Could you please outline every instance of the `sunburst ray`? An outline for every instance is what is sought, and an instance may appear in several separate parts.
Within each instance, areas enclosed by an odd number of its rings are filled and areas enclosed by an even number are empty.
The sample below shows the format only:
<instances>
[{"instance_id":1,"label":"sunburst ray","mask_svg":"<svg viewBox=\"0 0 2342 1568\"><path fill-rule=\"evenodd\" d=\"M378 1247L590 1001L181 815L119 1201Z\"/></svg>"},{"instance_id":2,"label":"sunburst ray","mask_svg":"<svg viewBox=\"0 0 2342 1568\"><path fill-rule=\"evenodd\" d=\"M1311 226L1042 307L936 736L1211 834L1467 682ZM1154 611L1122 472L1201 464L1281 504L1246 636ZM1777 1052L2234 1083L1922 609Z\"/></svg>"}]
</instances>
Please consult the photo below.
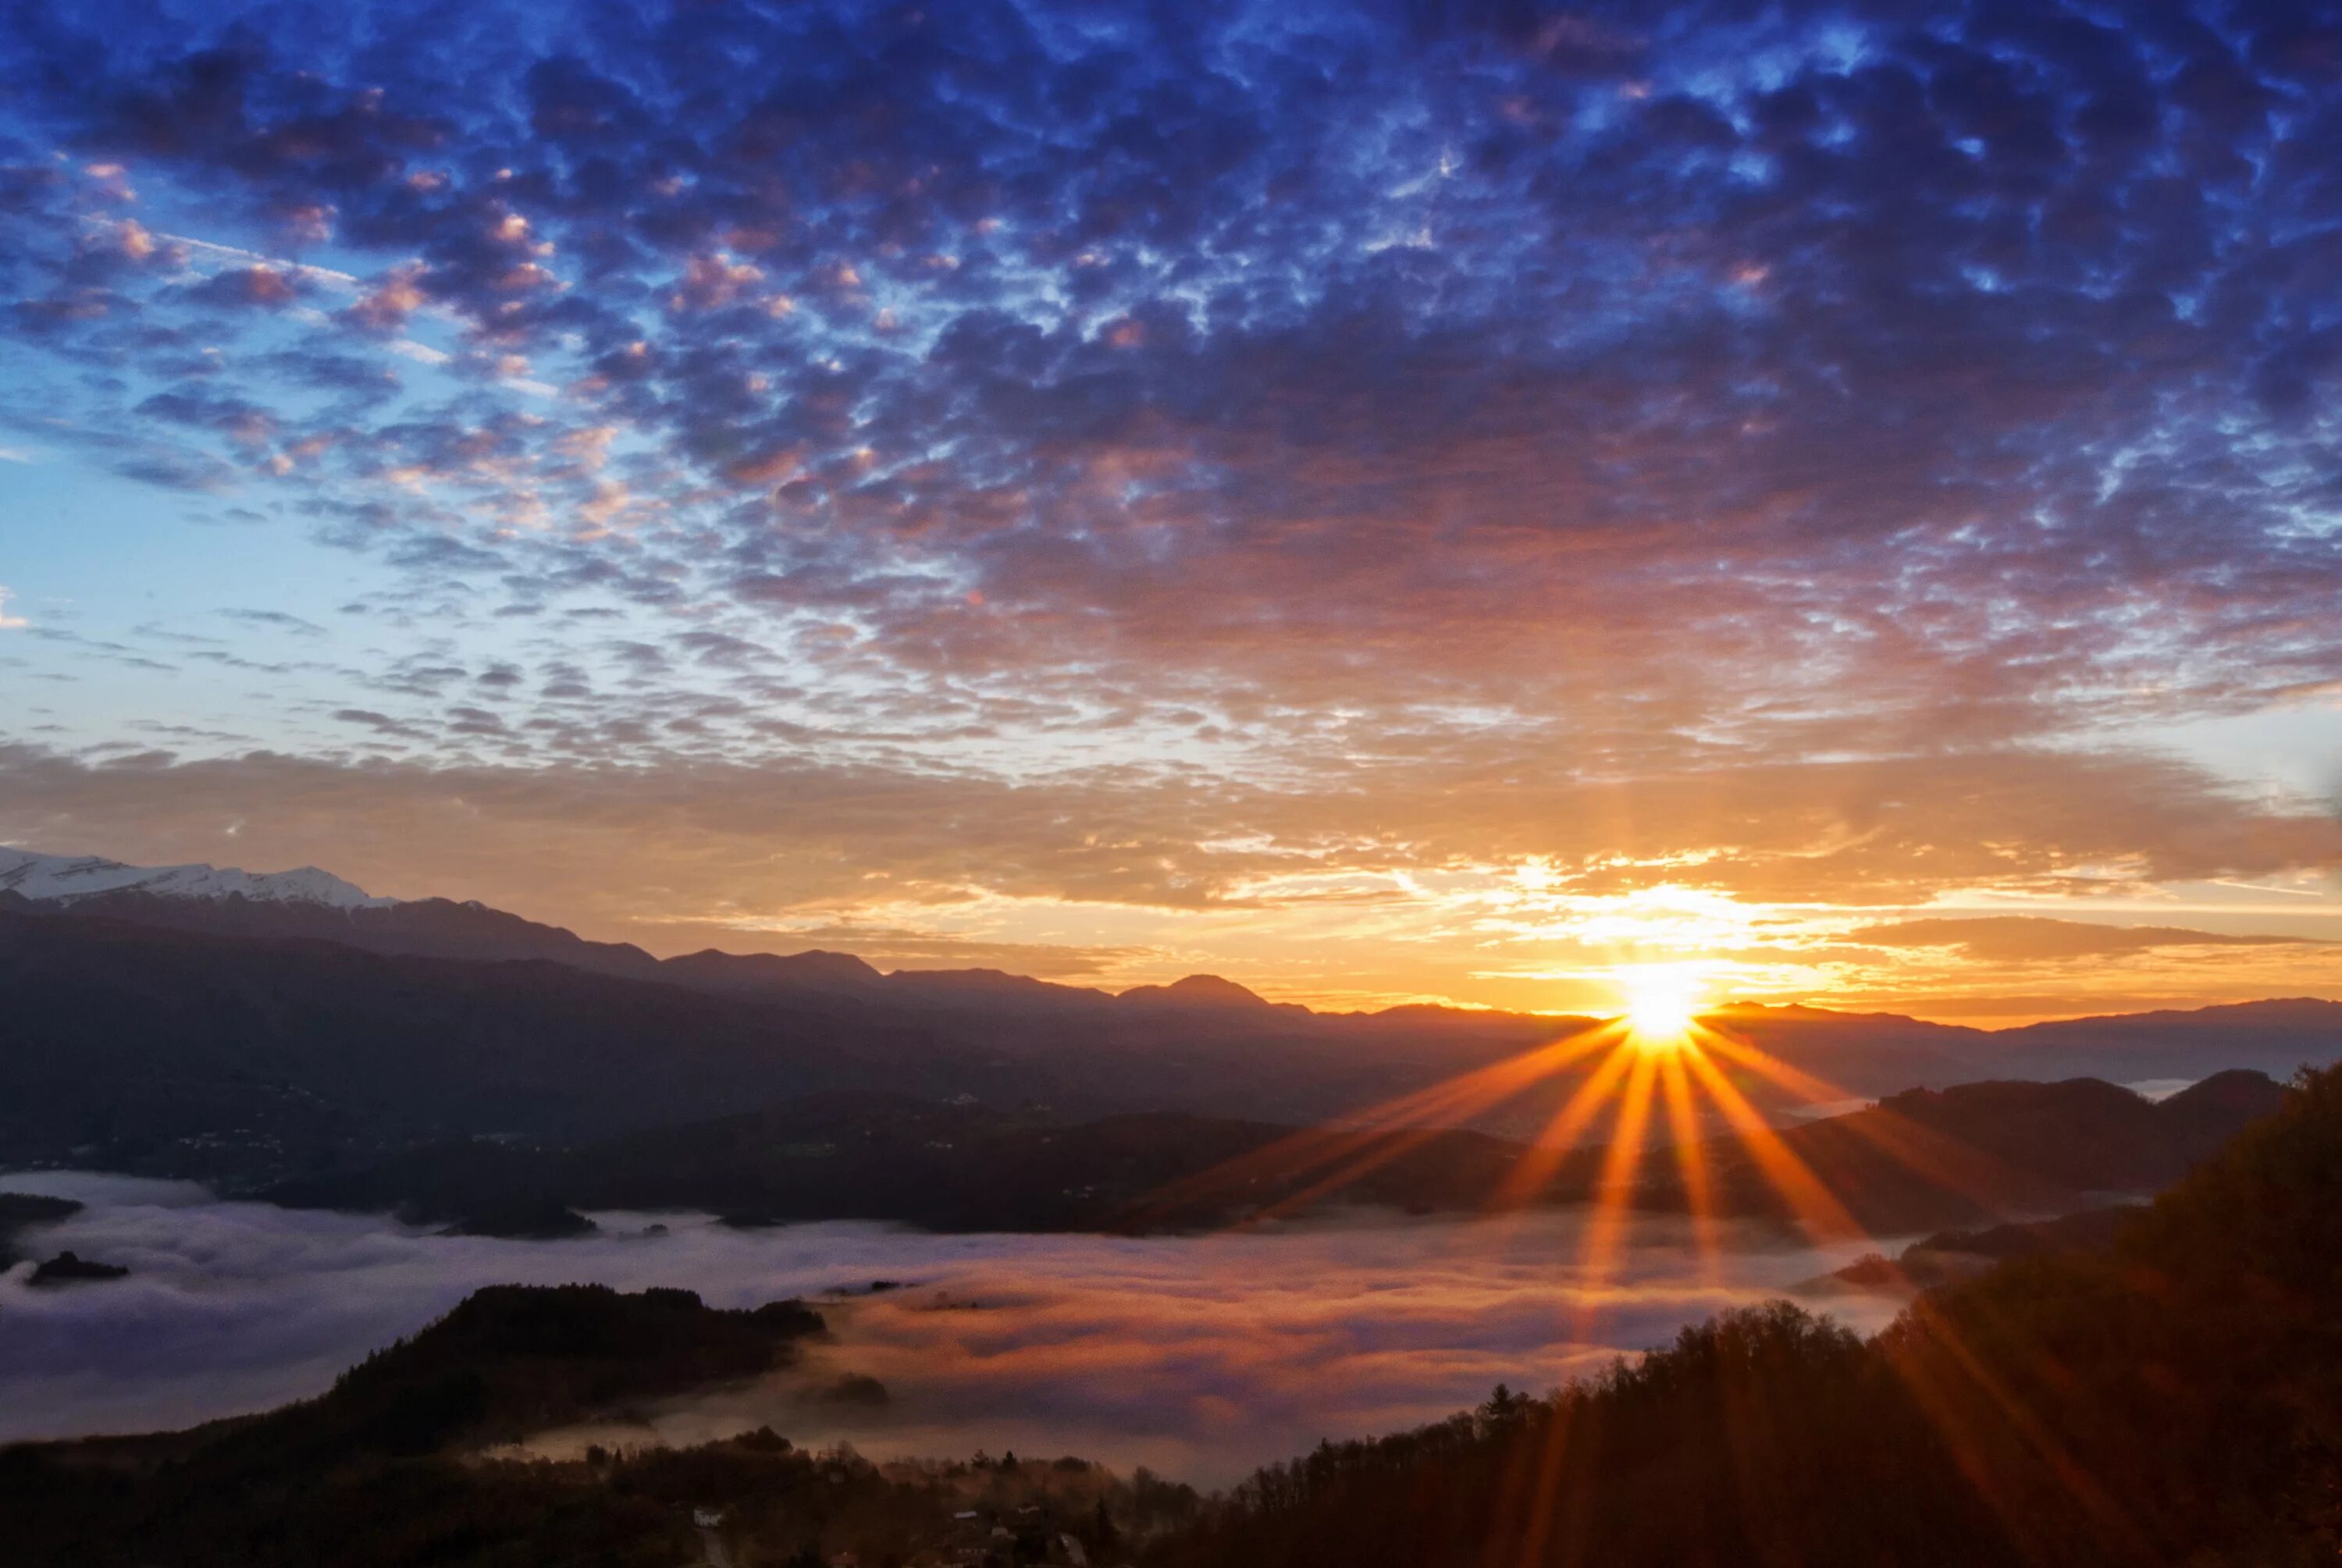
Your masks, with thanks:
<instances>
[{"instance_id":1,"label":"sunburst ray","mask_svg":"<svg viewBox=\"0 0 2342 1568\"><path fill-rule=\"evenodd\" d=\"M1628 1080L1620 1095L1620 1114L1597 1182L1581 1257L1578 1325L1580 1335L1589 1333L1602 1305L1610 1269L1640 1186L1645 1139L1658 1067L1657 1057L1648 1053L1635 1053Z\"/></svg>"},{"instance_id":2,"label":"sunburst ray","mask_svg":"<svg viewBox=\"0 0 2342 1568\"><path fill-rule=\"evenodd\" d=\"M1688 1073L1681 1053L1672 1053L1659 1059L1660 1081L1678 1175L1681 1182L1703 1284L1716 1284L1719 1279L1721 1249L1706 1147L1700 1134Z\"/></svg>"},{"instance_id":3,"label":"sunburst ray","mask_svg":"<svg viewBox=\"0 0 2342 1568\"><path fill-rule=\"evenodd\" d=\"M1306 1129L1158 1188L1132 1207L1126 1217L1142 1224L1195 1203L1222 1203L1260 1183L1306 1179L1341 1164L1333 1176L1318 1176L1305 1191L1279 1200L1252 1216L1253 1220L1312 1203L1439 1134L1487 1112L1609 1044L1621 1031L1616 1024L1604 1024L1354 1113L1339 1124Z\"/></svg>"}]
</instances>

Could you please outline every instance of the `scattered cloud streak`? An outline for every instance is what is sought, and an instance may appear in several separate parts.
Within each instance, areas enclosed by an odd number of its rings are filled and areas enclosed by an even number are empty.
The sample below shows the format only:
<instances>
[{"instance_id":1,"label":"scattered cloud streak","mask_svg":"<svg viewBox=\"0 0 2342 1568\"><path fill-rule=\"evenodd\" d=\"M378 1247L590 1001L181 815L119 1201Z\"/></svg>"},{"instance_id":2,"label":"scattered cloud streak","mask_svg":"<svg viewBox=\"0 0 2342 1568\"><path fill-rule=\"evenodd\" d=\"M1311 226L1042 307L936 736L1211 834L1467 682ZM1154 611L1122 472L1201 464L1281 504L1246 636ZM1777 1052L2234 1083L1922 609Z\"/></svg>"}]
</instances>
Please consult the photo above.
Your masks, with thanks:
<instances>
[{"instance_id":1,"label":"scattered cloud streak","mask_svg":"<svg viewBox=\"0 0 2342 1568\"><path fill-rule=\"evenodd\" d=\"M1861 927L1848 933L1847 940L1894 948L1951 948L1976 958L2007 963L2049 962L2123 955L2162 949L2328 945L2314 939L2277 935L2239 935L2155 925L2120 927L2036 917L2001 916L1962 919L1930 919Z\"/></svg>"}]
</instances>

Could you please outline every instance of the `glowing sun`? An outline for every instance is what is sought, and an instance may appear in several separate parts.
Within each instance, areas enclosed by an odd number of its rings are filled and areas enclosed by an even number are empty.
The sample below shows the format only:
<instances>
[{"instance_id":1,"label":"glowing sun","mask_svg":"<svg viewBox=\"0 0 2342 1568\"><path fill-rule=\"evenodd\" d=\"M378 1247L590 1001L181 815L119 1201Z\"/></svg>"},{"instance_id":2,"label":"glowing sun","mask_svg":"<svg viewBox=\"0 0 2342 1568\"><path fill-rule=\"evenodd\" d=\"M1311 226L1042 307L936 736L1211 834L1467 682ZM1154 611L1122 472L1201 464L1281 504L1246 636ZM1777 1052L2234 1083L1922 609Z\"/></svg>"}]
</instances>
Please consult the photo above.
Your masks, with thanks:
<instances>
[{"instance_id":1,"label":"glowing sun","mask_svg":"<svg viewBox=\"0 0 2342 1568\"><path fill-rule=\"evenodd\" d=\"M1654 967L1624 977L1627 1004L1626 1017L1635 1044L1645 1049L1667 1050L1681 1045L1687 1037L1701 1003L1701 988L1697 976L1683 970Z\"/></svg>"}]
</instances>

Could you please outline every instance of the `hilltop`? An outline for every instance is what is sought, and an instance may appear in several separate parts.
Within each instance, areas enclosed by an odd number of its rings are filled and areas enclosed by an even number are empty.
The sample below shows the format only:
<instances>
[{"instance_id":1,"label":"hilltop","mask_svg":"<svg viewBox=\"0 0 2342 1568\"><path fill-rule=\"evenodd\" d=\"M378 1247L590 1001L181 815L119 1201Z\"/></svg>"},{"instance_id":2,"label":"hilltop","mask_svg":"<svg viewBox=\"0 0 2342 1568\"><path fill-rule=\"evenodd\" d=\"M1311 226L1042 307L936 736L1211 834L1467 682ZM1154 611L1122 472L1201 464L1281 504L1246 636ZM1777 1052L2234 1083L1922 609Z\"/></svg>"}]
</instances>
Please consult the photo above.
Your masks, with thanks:
<instances>
[{"instance_id":1,"label":"hilltop","mask_svg":"<svg viewBox=\"0 0 2342 1568\"><path fill-rule=\"evenodd\" d=\"M1070 1535L1108 1551L1123 1530L1193 1513L1194 1493L1142 1477L1133 1486L1077 1460L876 1467L846 1453L808 1453L766 1428L687 1451L657 1450L558 1463L495 1458L496 1445L625 1406L785 1368L825 1326L818 1313L793 1301L727 1312L676 1289L623 1294L600 1286L498 1287L475 1292L444 1318L349 1370L320 1398L178 1433L0 1447L0 1553L11 1563L111 1568L165 1562L188 1568L285 1568L327 1562L348 1568L585 1563L658 1568L701 1559L716 1532L695 1522L712 1513L734 1540L763 1543L767 1563L827 1563L841 1549L905 1558L915 1543L1013 1544L1032 1562Z\"/></svg>"}]
</instances>

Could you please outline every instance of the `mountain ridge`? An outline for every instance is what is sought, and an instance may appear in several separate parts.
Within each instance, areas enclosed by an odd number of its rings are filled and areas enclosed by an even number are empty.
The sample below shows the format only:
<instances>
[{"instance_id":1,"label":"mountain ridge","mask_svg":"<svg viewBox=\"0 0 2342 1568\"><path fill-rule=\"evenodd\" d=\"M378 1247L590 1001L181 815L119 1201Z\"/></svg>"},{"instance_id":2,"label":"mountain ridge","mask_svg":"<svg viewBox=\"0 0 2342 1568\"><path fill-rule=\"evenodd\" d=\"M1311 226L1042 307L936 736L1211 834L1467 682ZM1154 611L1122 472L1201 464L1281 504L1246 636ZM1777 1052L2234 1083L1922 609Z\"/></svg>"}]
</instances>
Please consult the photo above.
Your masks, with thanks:
<instances>
[{"instance_id":1,"label":"mountain ridge","mask_svg":"<svg viewBox=\"0 0 2342 1568\"><path fill-rule=\"evenodd\" d=\"M1373 1013L1316 1013L1207 975L1115 994L990 970L880 972L851 954L732 954L711 949L663 960L627 944L600 944L481 904L431 899L326 904L227 891L195 897L111 884L46 901L0 889L0 983L10 987L12 1045L0 1051L0 1157L46 1164L105 1156L134 1170L250 1185L369 1161L422 1141L500 1134L566 1140L755 1110L808 1094L880 1087L1009 1108L1030 1101L1075 1118L1166 1110L1301 1125L1335 1121L1595 1025L1594 1019L1407 1005ZM1998 1032L1802 1006L1719 1008L1710 1022L1842 1094L1829 1101L1750 1077L1741 1086L1762 1114L1782 1124L1887 1095L1996 1079L2190 1080L2239 1066L2281 1076L2342 1054L2342 1004L2285 999L2181 1013L2081 1020ZM1460 1119L1465 1127L1515 1141L1534 1138L1588 1070L1576 1065ZM1616 1111L1605 1110L1582 1135L1600 1140Z\"/></svg>"},{"instance_id":2,"label":"mountain ridge","mask_svg":"<svg viewBox=\"0 0 2342 1568\"><path fill-rule=\"evenodd\" d=\"M357 886L313 865L277 873L257 874L202 864L145 868L95 856L63 856L0 846L0 890L34 901L72 902L112 894L138 893L155 897L196 900L244 899L272 904L299 904L340 910L387 907L400 901L375 897Z\"/></svg>"},{"instance_id":3,"label":"mountain ridge","mask_svg":"<svg viewBox=\"0 0 2342 1568\"><path fill-rule=\"evenodd\" d=\"M823 993L956 1005L1056 1004L1082 1010L1113 1004L1199 1012L1277 1012L1296 1019L1506 1021L1517 1025L1591 1024L1586 1016L1414 1003L1357 1012L1333 1012L1270 1002L1238 983L1205 973L1114 992L987 968L881 970L856 954L818 948L790 954L736 954L711 947L663 959L633 944L601 942L474 900L379 898L315 866L264 874L208 866L139 867L93 856L72 857L0 847L0 909L11 896L65 913L222 935L325 940L386 954L483 960L544 958L577 968L735 994ZM2127 1039L2173 1029L2322 1027L2342 1044L2342 1003L2312 997L2284 997L2132 1014L2092 1014L1991 1030L1884 1012L1853 1012L1803 1003L1726 1002L1705 1013L1758 1036L1782 1025L1897 1032L1911 1040L2002 1041L2012 1059L2050 1044L2097 1049L2113 1031Z\"/></svg>"}]
</instances>

